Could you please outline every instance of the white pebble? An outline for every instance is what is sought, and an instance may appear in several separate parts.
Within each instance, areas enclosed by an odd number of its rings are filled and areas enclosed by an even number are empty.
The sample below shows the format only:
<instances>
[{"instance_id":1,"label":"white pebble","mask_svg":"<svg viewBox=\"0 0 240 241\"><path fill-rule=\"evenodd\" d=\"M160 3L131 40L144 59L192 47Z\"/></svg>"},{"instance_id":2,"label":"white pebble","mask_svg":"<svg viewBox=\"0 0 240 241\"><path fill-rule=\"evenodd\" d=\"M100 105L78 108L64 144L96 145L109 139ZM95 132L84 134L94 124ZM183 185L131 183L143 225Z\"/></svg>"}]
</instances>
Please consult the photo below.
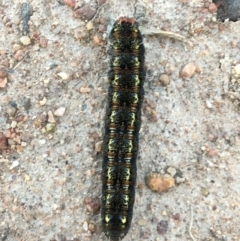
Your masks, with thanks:
<instances>
[{"instance_id":1,"label":"white pebble","mask_svg":"<svg viewBox=\"0 0 240 241\"><path fill-rule=\"evenodd\" d=\"M41 106L45 105L47 101L46 97L45 96L43 99L39 101L39 102Z\"/></svg>"},{"instance_id":2,"label":"white pebble","mask_svg":"<svg viewBox=\"0 0 240 241\"><path fill-rule=\"evenodd\" d=\"M13 161L13 162L9 169L11 170L18 166L19 165L19 161Z\"/></svg>"},{"instance_id":3,"label":"white pebble","mask_svg":"<svg viewBox=\"0 0 240 241\"><path fill-rule=\"evenodd\" d=\"M234 68L234 70L235 74L240 75L240 64L237 64Z\"/></svg>"},{"instance_id":4,"label":"white pebble","mask_svg":"<svg viewBox=\"0 0 240 241\"><path fill-rule=\"evenodd\" d=\"M59 116L60 117L64 115L66 108L65 107L61 107L57 109L54 113L55 116Z\"/></svg>"},{"instance_id":5,"label":"white pebble","mask_svg":"<svg viewBox=\"0 0 240 241\"><path fill-rule=\"evenodd\" d=\"M56 122L53 115L52 111L48 111L48 122L51 123L55 123Z\"/></svg>"},{"instance_id":6,"label":"white pebble","mask_svg":"<svg viewBox=\"0 0 240 241\"><path fill-rule=\"evenodd\" d=\"M20 39L21 43L24 45L29 45L31 43L31 39L27 36L22 36Z\"/></svg>"},{"instance_id":7,"label":"white pebble","mask_svg":"<svg viewBox=\"0 0 240 241\"><path fill-rule=\"evenodd\" d=\"M44 139L40 140L39 139L39 144L42 145L44 145L46 142L46 140Z\"/></svg>"},{"instance_id":8,"label":"white pebble","mask_svg":"<svg viewBox=\"0 0 240 241\"><path fill-rule=\"evenodd\" d=\"M85 220L83 224L83 229L86 231L88 231L88 224Z\"/></svg>"},{"instance_id":9,"label":"white pebble","mask_svg":"<svg viewBox=\"0 0 240 241\"><path fill-rule=\"evenodd\" d=\"M12 121L11 126L11 128L16 128L17 124L17 122L16 121Z\"/></svg>"},{"instance_id":10,"label":"white pebble","mask_svg":"<svg viewBox=\"0 0 240 241\"><path fill-rule=\"evenodd\" d=\"M61 72L57 74L60 78L61 76L61 79L66 80L67 80L71 77L70 76L69 74L64 72Z\"/></svg>"}]
</instances>

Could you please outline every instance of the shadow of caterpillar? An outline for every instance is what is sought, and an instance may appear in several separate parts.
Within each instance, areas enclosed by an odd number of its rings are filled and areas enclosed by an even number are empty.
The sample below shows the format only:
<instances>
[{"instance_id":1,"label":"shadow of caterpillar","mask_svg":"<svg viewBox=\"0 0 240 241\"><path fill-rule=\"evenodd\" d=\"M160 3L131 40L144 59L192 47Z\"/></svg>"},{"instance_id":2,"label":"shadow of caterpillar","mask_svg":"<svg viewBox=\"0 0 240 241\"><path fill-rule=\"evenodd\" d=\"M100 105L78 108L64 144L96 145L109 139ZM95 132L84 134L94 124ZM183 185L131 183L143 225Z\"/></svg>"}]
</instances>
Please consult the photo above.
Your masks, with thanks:
<instances>
[{"instance_id":1,"label":"shadow of caterpillar","mask_svg":"<svg viewBox=\"0 0 240 241\"><path fill-rule=\"evenodd\" d=\"M108 238L113 241L122 239L127 233L130 227L132 217L135 194L136 173L137 169L136 162L138 151L138 135L141 123L141 107L144 95L143 84L145 79L144 58L144 47L142 41L142 36L138 28L138 25L134 18L120 17L114 24L110 34L110 39L111 43L109 51L110 55L110 69L109 74L110 86L108 92L108 107L106 117L103 158L102 175L102 225L103 231Z\"/></svg>"}]
</instances>

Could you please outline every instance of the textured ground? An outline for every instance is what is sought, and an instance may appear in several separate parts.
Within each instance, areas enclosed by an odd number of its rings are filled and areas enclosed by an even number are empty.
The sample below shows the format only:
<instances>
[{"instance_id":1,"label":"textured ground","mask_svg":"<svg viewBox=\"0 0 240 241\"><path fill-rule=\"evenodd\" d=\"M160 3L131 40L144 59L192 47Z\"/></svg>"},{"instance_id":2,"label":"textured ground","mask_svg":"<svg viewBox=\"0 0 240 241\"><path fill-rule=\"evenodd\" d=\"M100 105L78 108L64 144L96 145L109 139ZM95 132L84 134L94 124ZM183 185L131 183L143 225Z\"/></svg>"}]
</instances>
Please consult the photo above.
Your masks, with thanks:
<instances>
[{"instance_id":1,"label":"textured ground","mask_svg":"<svg viewBox=\"0 0 240 241\"><path fill-rule=\"evenodd\" d=\"M28 24L31 43L27 43L28 39L21 39L24 30L21 20L21 1L0 0L0 64L8 73L1 73L1 83L7 80L5 87L0 89L0 139L1 152L0 165L0 241L82 240L107 240L101 232L100 226L99 203L101 192L101 156L100 151L103 134L104 119L106 104L108 62L107 47L107 35L113 21L121 15L138 17L143 33L156 32L160 29L185 36L186 41L180 41L156 34L143 36L146 49L146 65L148 76L145 86L145 97L140 135L140 151L138 161L138 174L136 196L132 226L129 233L124 240L180 241L195 240L203 241L226 240L240 240L240 113L240 75L238 67L240 63L240 22L230 22L220 23L216 21L216 13L208 1L146 0L140 4L129 0L117 1L110 1L99 9L100 1L85 1L93 7L73 14L75 10L59 1L31 1L33 13ZM167 192L159 194L151 191L145 184L145 176L152 172L162 173L167 165L182 170L184 181ZM184 66L191 62L195 69L194 75L186 79L180 74ZM171 79L169 84L162 86L159 76L164 73ZM99 10L93 21L87 20L95 8ZM84 6L84 1L77 1L76 6ZM85 16L85 20L75 16Z\"/></svg>"}]
</instances>

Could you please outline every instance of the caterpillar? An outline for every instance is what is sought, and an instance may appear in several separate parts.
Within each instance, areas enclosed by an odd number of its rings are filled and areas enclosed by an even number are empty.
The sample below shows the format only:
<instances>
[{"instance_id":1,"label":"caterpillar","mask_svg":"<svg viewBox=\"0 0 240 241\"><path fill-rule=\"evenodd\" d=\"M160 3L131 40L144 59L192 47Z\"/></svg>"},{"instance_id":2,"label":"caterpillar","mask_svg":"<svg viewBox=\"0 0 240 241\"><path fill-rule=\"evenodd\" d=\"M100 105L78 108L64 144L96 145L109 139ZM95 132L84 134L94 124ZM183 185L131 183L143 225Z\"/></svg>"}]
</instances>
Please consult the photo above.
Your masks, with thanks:
<instances>
[{"instance_id":1,"label":"caterpillar","mask_svg":"<svg viewBox=\"0 0 240 241\"><path fill-rule=\"evenodd\" d=\"M105 134L103 144L102 184L102 207L101 211L103 231L108 238L113 241L121 240L127 233L130 227L133 213L133 208L135 197L135 187L137 171L136 161L138 152L138 135L141 123L141 109L144 93L143 84L145 79L144 58L144 54L145 50L142 41L142 36L138 28L138 24L134 18L120 17L114 24L109 36L110 44L109 50L110 58L110 70L108 74L110 85L108 91L108 107L106 112L105 129Z\"/></svg>"}]
</instances>

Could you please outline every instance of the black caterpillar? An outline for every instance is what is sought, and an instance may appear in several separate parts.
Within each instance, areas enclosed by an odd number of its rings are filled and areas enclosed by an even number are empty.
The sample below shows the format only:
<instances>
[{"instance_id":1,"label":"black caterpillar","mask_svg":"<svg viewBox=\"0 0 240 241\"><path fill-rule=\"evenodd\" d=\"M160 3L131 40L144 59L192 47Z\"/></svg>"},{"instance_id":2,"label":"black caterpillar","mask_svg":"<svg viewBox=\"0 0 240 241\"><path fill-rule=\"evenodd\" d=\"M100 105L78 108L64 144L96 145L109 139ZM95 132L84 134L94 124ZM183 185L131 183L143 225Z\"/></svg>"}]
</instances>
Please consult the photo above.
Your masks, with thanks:
<instances>
[{"instance_id":1,"label":"black caterpillar","mask_svg":"<svg viewBox=\"0 0 240 241\"><path fill-rule=\"evenodd\" d=\"M110 34L110 67L109 76L110 86L108 92L108 107L106 117L103 157L102 176L102 225L103 231L108 238L113 241L117 241L123 238L127 233L130 227L133 211L135 196L136 170L137 171L136 161L138 152L138 135L141 123L141 107L144 95L143 84L145 79L144 58L144 47L142 41L142 36L138 28L138 24L134 18L120 17L114 24Z\"/></svg>"}]
</instances>

